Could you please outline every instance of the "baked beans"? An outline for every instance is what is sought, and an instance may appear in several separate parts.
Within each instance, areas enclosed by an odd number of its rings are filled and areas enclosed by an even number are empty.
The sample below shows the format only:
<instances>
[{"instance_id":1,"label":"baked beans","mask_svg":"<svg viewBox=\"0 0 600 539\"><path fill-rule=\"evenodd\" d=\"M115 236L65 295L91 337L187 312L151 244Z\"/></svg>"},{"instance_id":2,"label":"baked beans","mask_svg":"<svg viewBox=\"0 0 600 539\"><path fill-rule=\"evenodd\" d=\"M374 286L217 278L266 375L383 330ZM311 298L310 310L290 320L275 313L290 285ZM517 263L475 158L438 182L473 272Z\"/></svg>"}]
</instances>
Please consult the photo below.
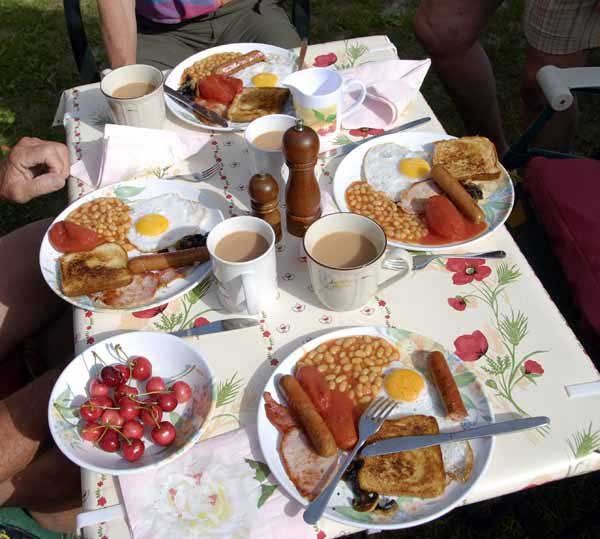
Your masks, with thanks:
<instances>
[{"instance_id":1,"label":"baked beans","mask_svg":"<svg viewBox=\"0 0 600 539\"><path fill-rule=\"evenodd\" d=\"M71 213L66 219L70 221L95 231L107 242L114 242L119 244L128 251L134 248L127 240L127 234L131 224L130 207L117 197L102 197L83 204Z\"/></svg>"},{"instance_id":2,"label":"baked beans","mask_svg":"<svg viewBox=\"0 0 600 539\"><path fill-rule=\"evenodd\" d=\"M418 243L419 239L426 235L429 231L423 219L418 215L406 213L393 202L384 192L376 191L371 185L364 181L355 181L347 188L345 196L348 206L351 211L375 220L384 230L388 239L411 243Z\"/></svg>"},{"instance_id":3,"label":"baked beans","mask_svg":"<svg viewBox=\"0 0 600 539\"><path fill-rule=\"evenodd\" d=\"M353 336L344 338L328 341L303 356L296 364L296 369L305 366L315 366L324 376L330 389L345 392L355 404L367 404L377 395L383 385L383 370L390 363L399 359L399 351L385 339L369 336Z\"/></svg>"}]
</instances>

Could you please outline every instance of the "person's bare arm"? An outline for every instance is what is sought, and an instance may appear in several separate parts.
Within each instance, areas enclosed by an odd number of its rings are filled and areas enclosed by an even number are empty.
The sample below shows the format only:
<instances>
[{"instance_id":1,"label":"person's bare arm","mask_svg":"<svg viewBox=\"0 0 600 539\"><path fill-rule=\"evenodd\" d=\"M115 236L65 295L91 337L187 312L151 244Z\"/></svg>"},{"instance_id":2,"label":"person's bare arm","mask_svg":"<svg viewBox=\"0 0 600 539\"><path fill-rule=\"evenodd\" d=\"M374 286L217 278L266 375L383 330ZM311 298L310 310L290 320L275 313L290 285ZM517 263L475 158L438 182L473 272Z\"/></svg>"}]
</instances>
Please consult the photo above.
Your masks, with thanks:
<instances>
[{"instance_id":1,"label":"person's bare arm","mask_svg":"<svg viewBox=\"0 0 600 539\"><path fill-rule=\"evenodd\" d=\"M104 43L112 69L125 65L133 64L136 62L137 28L135 12L135 0L97 0L101 23L101 29Z\"/></svg>"}]
</instances>

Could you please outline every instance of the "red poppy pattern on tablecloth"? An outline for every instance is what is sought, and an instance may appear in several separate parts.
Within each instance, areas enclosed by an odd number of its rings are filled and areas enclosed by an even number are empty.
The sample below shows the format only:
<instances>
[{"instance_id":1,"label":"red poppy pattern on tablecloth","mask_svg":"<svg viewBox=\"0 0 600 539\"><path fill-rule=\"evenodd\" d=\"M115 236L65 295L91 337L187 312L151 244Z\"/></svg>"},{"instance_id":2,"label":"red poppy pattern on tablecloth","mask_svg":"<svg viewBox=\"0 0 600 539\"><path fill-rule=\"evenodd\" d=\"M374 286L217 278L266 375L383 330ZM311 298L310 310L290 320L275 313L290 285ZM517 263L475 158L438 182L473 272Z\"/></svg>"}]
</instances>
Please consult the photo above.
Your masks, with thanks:
<instances>
[{"instance_id":1,"label":"red poppy pattern on tablecloth","mask_svg":"<svg viewBox=\"0 0 600 539\"><path fill-rule=\"evenodd\" d=\"M446 267L449 271L454 272L452 280L455 285L462 285L471 283L474 280L481 281L491 274L491 268L485 265L485 259L471 259L449 258L446 263Z\"/></svg>"},{"instance_id":2,"label":"red poppy pattern on tablecloth","mask_svg":"<svg viewBox=\"0 0 600 539\"><path fill-rule=\"evenodd\" d=\"M455 353L461 360L469 362L478 360L488 352L488 342L484 334L479 330L472 332L474 333L459 336L454 342L455 349Z\"/></svg>"},{"instance_id":3,"label":"red poppy pattern on tablecloth","mask_svg":"<svg viewBox=\"0 0 600 539\"><path fill-rule=\"evenodd\" d=\"M525 361L523 365L524 373L527 375L540 376L544 374L544 369L542 365L538 362L534 360L530 359Z\"/></svg>"},{"instance_id":4,"label":"red poppy pattern on tablecloth","mask_svg":"<svg viewBox=\"0 0 600 539\"><path fill-rule=\"evenodd\" d=\"M149 319L154 317L162 313L167 307L169 303L166 303L159 306L131 313L133 317L141 319Z\"/></svg>"},{"instance_id":5,"label":"red poppy pattern on tablecloth","mask_svg":"<svg viewBox=\"0 0 600 539\"><path fill-rule=\"evenodd\" d=\"M315 57L313 62L313 66L318 67L327 67L336 63L338 59L335 53L331 52L326 54L319 55Z\"/></svg>"},{"instance_id":6,"label":"red poppy pattern on tablecloth","mask_svg":"<svg viewBox=\"0 0 600 539\"><path fill-rule=\"evenodd\" d=\"M384 133L384 129L371 128L365 127L361 127L363 128L353 129L349 130L349 135L357 137L361 137L365 138L369 136L380 135Z\"/></svg>"},{"instance_id":7,"label":"red poppy pattern on tablecloth","mask_svg":"<svg viewBox=\"0 0 600 539\"><path fill-rule=\"evenodd\" d=\"M463 311L467 308L467 303L464 297L460 296L456 296L452 298L448 298L448 302L449 306L458 311Z\"/></svg>"}]
</instances>

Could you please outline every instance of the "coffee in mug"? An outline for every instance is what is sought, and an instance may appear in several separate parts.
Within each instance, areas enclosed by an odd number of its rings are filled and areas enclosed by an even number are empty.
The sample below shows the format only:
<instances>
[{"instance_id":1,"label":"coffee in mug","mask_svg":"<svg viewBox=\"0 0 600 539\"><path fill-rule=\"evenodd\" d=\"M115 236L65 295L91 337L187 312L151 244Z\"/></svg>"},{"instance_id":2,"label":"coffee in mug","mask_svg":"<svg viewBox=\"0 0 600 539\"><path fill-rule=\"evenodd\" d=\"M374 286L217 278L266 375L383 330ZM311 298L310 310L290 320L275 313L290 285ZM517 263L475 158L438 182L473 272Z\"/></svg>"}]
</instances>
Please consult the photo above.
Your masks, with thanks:
<instances>
[{"instance_id":1,"label":"coffee in mug","mask_svg":"<svg viewBox=\"0 0 600 539\"><path fill-rule=\"evenodd\" d=\"M252 140L252 144L256 147L261 150L268 151L282 151L283 139L284 131L274 130L275 131L270 131L260 134L253 139Z\"/></svg>"},{"instance_id":2,"label":"coffee in mug","mask_svg":"<svg viewBox=\"0 0 600 539\"><path fill-rule=\"evenodd\" d=\"M157 87L152 84L144 82L132 82L118 88L112 92L112 96L116 98L125 99L139 98L154 91Z\"/></svg>"},{"instance_id":3,"label":"coffee in mug","mask_svg":"<svg viewBox=\"0 0 600 539\"><path fill-rule=\"evenodd\" d=\"M345 269L359 267L369 263L377 256L377 249L372 241L360 233L341 231L343 232L335 232L320 239L314 245L312 252L313 257L320 263L327 266L338 269Z\"/></svg>"},{"instance_id":4,"label":"coffee in mug","mask_svg":"<svg viewBox=\"0 0 600 539\"><path fill-rule=\"evenodd\" d=\"M268 309L278 297L275 244L275 235L271 226L261 219L250 216L239 216L224 220L212 229L207 238L207 247L213 267L213 272L217 285L217 294L224 308L231 312L243 312L254 315Z\"/></svg>"}]
</instances>

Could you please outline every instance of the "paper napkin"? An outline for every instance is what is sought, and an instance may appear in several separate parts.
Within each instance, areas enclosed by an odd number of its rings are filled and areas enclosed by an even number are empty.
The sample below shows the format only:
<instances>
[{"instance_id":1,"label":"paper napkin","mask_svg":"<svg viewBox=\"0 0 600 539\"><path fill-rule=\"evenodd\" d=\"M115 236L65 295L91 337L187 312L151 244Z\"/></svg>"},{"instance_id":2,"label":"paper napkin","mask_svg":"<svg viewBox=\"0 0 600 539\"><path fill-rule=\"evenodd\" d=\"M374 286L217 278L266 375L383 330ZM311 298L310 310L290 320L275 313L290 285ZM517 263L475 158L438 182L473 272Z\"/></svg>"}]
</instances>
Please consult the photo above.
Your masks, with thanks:
<instances>
[{"instance_id":1,"label":"paper napkin","mask_svg":"<svg viewBox=\"0 0 600 539\"><path fill-rule=\"evenodd\" d=\"M303 523L301 506L283 494L271 475L258 446L256 427L252 425L199 443L172 463L158 469L119 478L128 519L134 539L192 538L249 539L304 539L316 536L315 528Z\"/></svg>"},{"instance_id":2,"label":"paper napkin","mask_svg":"<svg viewBox=\"0 0 600 539\"><path fill-rule=\"evenodd\" d=\"M431 61L427 60L391 60L365 63L353 69L344 70L342 74L345 80L352 79L360 79L367 87L367 95L365 101L354 114L342 120L342 126L346 129L368 128L387 129L393 127L398 117L417 94L429 69ZM357 99L358 91L353 91L344 97L344 109L349 106Z\"/></svg>"},{"instance_id":3,"label":"paper napkin","mask_svg":"<svg viewBox=\"0 0 600 539\"><path fill-rule=\"evenodd\" d=\"M208 164L212 162L209 145L210 135L201 133L187 134L164 130L158 130L107 124L105 127L104 138L98 141L90 142L80 161L75 162L71 168L71 175L80 179L93 187L97 188L121 181L152 175L160 177L184 174L190 171L190 160L202 161ZM202 170L201 163L194 169Z\"/></svg>"}]
</instances>

